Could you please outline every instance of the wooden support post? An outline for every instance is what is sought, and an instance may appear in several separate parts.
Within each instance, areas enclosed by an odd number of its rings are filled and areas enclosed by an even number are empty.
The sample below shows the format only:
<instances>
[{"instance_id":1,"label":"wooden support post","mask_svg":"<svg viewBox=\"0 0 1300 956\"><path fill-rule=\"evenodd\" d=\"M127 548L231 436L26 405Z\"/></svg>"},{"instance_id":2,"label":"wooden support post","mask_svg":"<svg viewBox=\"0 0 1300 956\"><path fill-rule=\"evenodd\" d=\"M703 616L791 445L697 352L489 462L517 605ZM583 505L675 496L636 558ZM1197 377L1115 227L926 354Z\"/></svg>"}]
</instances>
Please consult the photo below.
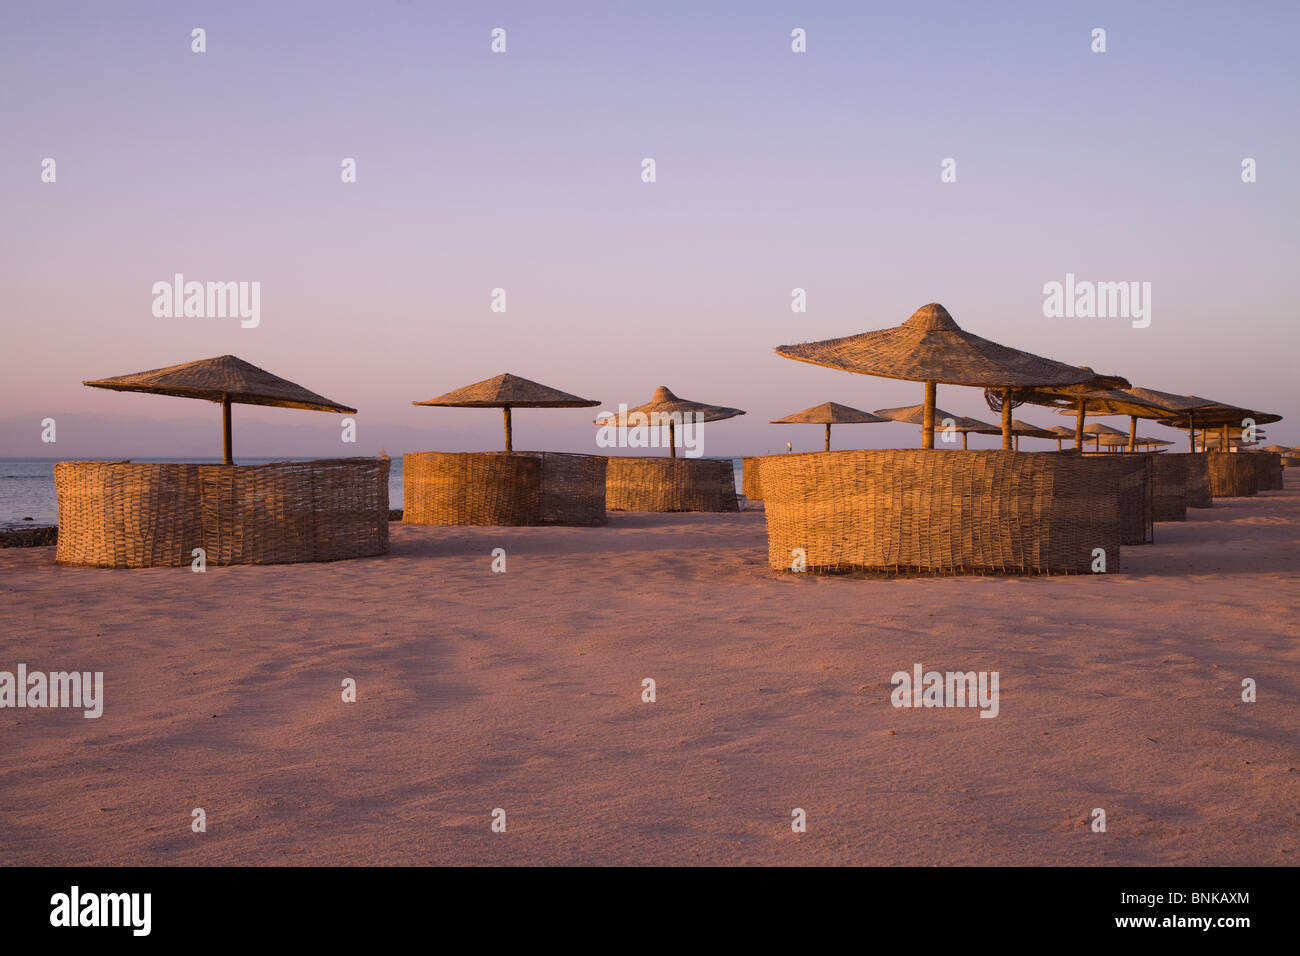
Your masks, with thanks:
<instances>
[{"instance_id":1,"label":"wooden support post","mask_svg":"<svg viewBox=\"0 0 1300 956\"><path fill-rule=\"evenodd\" d=\"M508 406L503 406L505 442L505 449L508 453L513 451L512 444L512 427L511 408Z\"/></svg>"},{"instance_id":2,"label":"wooden support post","mask_svg":"<svg viewBox=\"0 0 1300 956\"><path fill-rule=\"evenodd\" d=\"M937 387L935 381L926 381L924 393L923 429L922 444L922 449L934 449L934 419Z\"/></svg>"},{"instance_id":3,"label":"wooden support post","mask_svg":"<svg viewBox=\"0 0 1300 956\"><path fill-rule=\"evenodd\" d=\"M1002 450L1013 450L1012 415L1011 389L1003 389L1003 402L1001 423L1002 435Z\"/></svg>"},{"instance_id":4,"label":"wooden support post","mask_svg":"<svg viewBox=\"0 0 1300 956\"><path fill-rule=\"evenodd\" d=\"M223 427L223 465L233 465L232 443L231 403L229 395L223 394L222 399Z\"/></svg>"},{"instance_id":5,"label":"wooden support post","mask_svg":"<svg viewBox=\"0 0 1300 956\"><path fill-rule=\"evenodd\" d=\"M825 426L825 451L829 452L831 449L831 424L827 423Z\"/></svg>"}]
</instances>

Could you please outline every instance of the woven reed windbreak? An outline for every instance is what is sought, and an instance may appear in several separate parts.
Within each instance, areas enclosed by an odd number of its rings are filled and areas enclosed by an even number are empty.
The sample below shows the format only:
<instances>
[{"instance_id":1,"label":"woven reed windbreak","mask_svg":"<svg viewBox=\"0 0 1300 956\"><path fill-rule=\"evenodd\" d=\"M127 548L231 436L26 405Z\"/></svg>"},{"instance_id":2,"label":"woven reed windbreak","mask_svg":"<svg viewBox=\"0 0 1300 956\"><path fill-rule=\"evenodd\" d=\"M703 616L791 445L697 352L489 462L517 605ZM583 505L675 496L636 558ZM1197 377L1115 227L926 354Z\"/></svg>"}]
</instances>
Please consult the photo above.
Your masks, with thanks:
<instances>
[{"instance_id":1,"label":"woven reed windbreak","mask_svg":"<svg viewBox=\"0 0 1300 956\"><path fill-rule=\"evenodd\" d=\"M516 453L540 458L542 468L541 479L540 520L543 524L598 526L607 524L606 505L607 460L605 456L549 452L522 452Z\"/></svg>"},{"instance_id":2,"label":"woven reed windbreak","mask_svg":"<svg viewBox=\"0 0 1300 956\"><path fill-rule=\"evenodd\" d=\"M1269 452L1257 452L1252 455L1256 460L1257 474L1258 491L1284 490L1281 455Z\"/></svg>"},{"instance_id":3,"label":"woven reed windbreak","mask_svg":"<svg viewBox=\"0 0 1300 956\"><path fill-rule=\"evenodd\" d=\"M1227 497L1245 497L1257 495L1258 490L1258 469L1250 454L1213 451L1205 454L1208 461L1211 493L1214 498Z\"/></svg>"},{"instance_id":4,"label":"woven reed windbreak","mask_svg":"<svg viewBox=\"0 0 1300 956\"><path fill-rule=\"evenodd\" d=\"M606 459L602 456L526 451L516 452L448 453L431 452L406 454L403 461L404 523L432 525L478 525L517 526L551 524L593 526L606 524Z\"/></svg>"},{"instance_id":5,"label":"woven reed windbreak","mask_svg":"<svg viewBox=\"0 0 1300 956\"><path fill-rule=\"evenodd\" d=\"M1212 507L1213 502L1210 487L1208 454L1185 452L1180 453L1166 452L1156 457L1162 458L1178 458L1184 460L1186 472L1186 507L1199 509Z\"/></svg>"},{"instance_id":6,"label":"woven reed windbreak","mask_svg":"<svg viewBox=\"0 0 1300 956\"><path fill-rule=\"evenodd\" d=\"M192 563L194 548L203 548L207 565L262 564L325 561L384 554L388 551L388 459L354 458L241 466L80 461L56 463L54 467L59 514L57 561L62 564L107 567L179 567Z\"/></svg>"},{"instance_id":7,"label":"woven reed windbreak","mask_svg":"<svg viewBox=\"0 0 1300 956\"><path fill-rule=\"evenodd\" d=\"M733 465L730 460L612 456L608 459L606 504L610 511L648 512L738 512Z\"/></svg>"},{"instance_id":8,"label":"woven reed windbreak","mask_svg":"<svg viewBox=\"0 0 1300 956\"><path fill-rule=\"evenodd\" d=\"M1150 454L1137 453L1082 452L1084 459L1119 462L1120 487L1121 545L1142 545L1154 542L1153 525L1155 519L1153 467Z\"/></svg>"},{"instance_id":9,"label":"woven reed windbreak","mask_svg":"<svg viewBox=\"0 0 1300 956\"><path fill-rule=\"evenodd\" d=\"M759 470L761 460L760 456L742 458L742 492L748 500L762 501L762 491Z\"/></svg>"},{"instance_id":10,"label":"woven reed windbreak","mask_svg":"<svg viewBox=\"0 0 1300 956\"><path fill-rule=\"evenodd\" d=\"M1154 465L1155 505L1155 522L1186 521L1189 465L1186 458L1169 454L1148 455Z\"/></svg>"},{"instance_id":11,"label":"woven reed windbreak","mask_svg":"<svg viewBox=\"0 0 1300 956\"><path fill-rule=\"evenodd\" d=\"M450 453L424 452L406 454L403 458L404 507L403 522L407 524L517 526L541 524L542 463L539 457L503 452Z\"/></svg>"},{"instance_id":12,"label":"woven reed windbreak","mask_svg":"<svg viewBox=\"0 0 1300 956\"><path fill-rule=\"evenodd\" d=\"M1096 548L1103 549L1108 573L1119 569L1121 464L1100 458L1086 459L1078 455L1021 453L1008 451L906 450L845 451L771 456L763 460L762 475L771 568L791 572L795 548L804 550L808 571L858 570L937 573L1090 573Z\"/></svg>"}]
</instances>

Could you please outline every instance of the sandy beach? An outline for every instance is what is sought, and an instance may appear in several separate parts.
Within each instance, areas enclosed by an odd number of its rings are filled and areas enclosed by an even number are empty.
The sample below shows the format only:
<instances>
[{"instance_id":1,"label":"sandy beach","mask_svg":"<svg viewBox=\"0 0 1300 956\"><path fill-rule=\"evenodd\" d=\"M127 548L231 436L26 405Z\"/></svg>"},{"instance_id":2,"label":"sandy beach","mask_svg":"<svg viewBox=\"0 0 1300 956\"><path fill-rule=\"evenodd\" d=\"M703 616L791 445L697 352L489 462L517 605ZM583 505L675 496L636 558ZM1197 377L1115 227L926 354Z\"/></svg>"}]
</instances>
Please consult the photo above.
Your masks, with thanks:
<instances>
[{"instance_id":1,"label":"sandy beach","mask_svg":"<svg viewBox=\"0 0 1300 956\"><path fill-rule=\"evenodd\" d=\"M57 567L53 548L0 550L1 668L104 671L104 716L57 709L0 711L0 864L1209 864L1294 865L1300 861L1300 683L1295 580L1300 567L1300 477L1288 475L1287 489L1188 512L1188 522L1157 524L1155 545L1124 548L1122 573L1095 576L888 578L779 575L767 569L764 513L611 515L607 528L445 528L393 525L390 556L326 564L124 571ZM937 670L998 670L1002 679L999 717L981 720L976 709L894 709L889 676L918 664ZM1258 703L1241 702L1242 678L1257 680ZM790 832L793 808L807 810L807 833ZM191 810L204 808L208 832L191 832ZM1106 810L1107 832L1091 832L1088 815ZM492 549L506 549L506 573L492 573ZM342 702L341 682L356 679L358 702ZM506 833L490 830L493 809L506 810ZM657 701L641 701L645 677L657 681Z\"/></svg>"}]
</instances>

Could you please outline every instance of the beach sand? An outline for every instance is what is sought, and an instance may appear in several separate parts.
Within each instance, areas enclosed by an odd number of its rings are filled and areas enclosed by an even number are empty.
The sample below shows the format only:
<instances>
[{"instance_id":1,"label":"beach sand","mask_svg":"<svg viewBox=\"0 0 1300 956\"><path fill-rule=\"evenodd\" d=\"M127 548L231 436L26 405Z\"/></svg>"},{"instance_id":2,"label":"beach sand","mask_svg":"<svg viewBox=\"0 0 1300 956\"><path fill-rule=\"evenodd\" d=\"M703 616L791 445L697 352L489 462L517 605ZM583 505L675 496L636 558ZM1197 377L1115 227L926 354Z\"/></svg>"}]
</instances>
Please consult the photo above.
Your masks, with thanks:
<instances>
[{"instance_id":1,"label":"beach sand","mask_svg":"<svg viewBox=\"0 0 1300 956\"><path fill-rule=\"evenodd\" d=\"M1188 512L1188 522L1156 525L1156 545L1124 548L1122 574L1044 578L976 577L885 579L781 575L768 571L763 513L612 516L607 528L448 529L394 525L390 556L331 564L131 571L56 567L53 548L0 550L0 670L103 670L106 705L97 721L70 710L0 709L0 864L1300 864L1300 655L1296 635L1300 557L1300 476L1288 475L1288 489ZM894 709L890 676L917 663L934 670L998 670L1000 716L982 720L975 709ZM1258 703L1241 702L1242 678L1258 681ZM807 810L807 833L790 832L793 808ZM491 550L507 550L507 572L491 573ZM356 679L358 703L341 701L341 680ZM191 833L191 810L206 810L207 833ZM1087 826L1093 807L1106 810L1106 833ZM644 677L657 681L657 702L641 702ZM490 831L493 808L506 810L506 833Z\"/></svg>"}]
</instances>

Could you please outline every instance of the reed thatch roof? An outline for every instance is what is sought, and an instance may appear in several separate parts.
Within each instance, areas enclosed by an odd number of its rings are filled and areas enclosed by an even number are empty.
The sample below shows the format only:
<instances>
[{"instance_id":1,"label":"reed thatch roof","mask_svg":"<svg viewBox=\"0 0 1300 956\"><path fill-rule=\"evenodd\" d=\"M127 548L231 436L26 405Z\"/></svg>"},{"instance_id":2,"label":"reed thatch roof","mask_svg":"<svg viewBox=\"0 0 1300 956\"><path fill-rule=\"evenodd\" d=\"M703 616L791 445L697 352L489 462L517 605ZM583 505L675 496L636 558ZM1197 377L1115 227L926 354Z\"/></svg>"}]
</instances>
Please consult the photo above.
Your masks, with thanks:
<instances>
[{"instance_id":1,"label":"reed thatch roof","mask_svg":"<svg viewBox=\"0 0 1300 956\"><path fill-rule=\"evenodd\" d=\"M698 402L679 398L666 387L660 386L655 392L650 401L640 406L627 410L625 416L612 412L596 420L596 424L624 426L628 424L627 419L638 413L644 414L651 426L675 420L682 421L686 415L701 415L700 421L709 422L718 421L745 414L743 410Z\"/></svg>"},{"instance_id":2,"label":"reed thatch roof","mask_svg":"<svg viewBox=\"0 0 1300 956\"><path fill-rule=\"evenodd\" d=\"M1080 398L1085 398L1091 404L1098 402L1103 394L1113 399L1126 398L1120 391L1129 387L1130 383L1122 376L1097 374L1089 366L1079 366L1080 371L1087 373L1092 377L1080 383L1055 386L1051 385L1013 390L1012 399L1015 404L1032 404L1050 407L1077 409Z\"/></svg>"},{"instance_id":3,"label":"reed thatch roof","mask_svg":"<svg viewBox=\"0 0 1300 956\"><path fill-rule=\"evenodd\" d=\"M1085 402L1085 414L1106 416L1119 415L1148 419L1160 419L1201 406L1185 397L1138 387L1093 390L1074 395L1064 403L1057 403L1063 415L1076 415L1080 398Z\"/></svg>"},{"instance_id":4,"label":"reed thatch roof","mask_svg":"<svg viewBox=\"0 0 1300 956\"><path fill-rule=\"evenodd\" d=\"M949 418L955 422L954 431L991 435L1000 434L1000 427L976 419L947 412L939 408L934 408L934 421L938 424ZM894 421L919 425L924 425L924 404L910 406L876 410L874 414Z\"/></svg>"},{"instance_id":5,"label":"reed thatch roof","mask_svg":"<svg viewBox=\"0 0 1300 956\"><path fill-rule=\"evenodd\" d=\"M816 424L880 423L892 420L834 402L827 402L822 404L785 417L771 421L770 423Z\"/></svg>"},{"instance_id":6,"label":"reed thatch roof","mask_svg":"<svg viewBox=\"0 0 1300 956\"><path fill-rule=\"evenodd\" d=\"M1046 430L1050 432L1056 437L1062 439L1072 439L1075 435L1075 429L1061 425L1051 427Z\"/></svg>"},{"instance_id":7,"label":"reed thatch roof","mask_svg":"<svg viewBox=\"0 0 1300 956\"><path fill-rule=\"evenodd\" d=\"M1281 415L1254 410L1193 396L1183 396L1189 401L1197 403L1195 408L1160 420L1160 423L1174 427L1187 428L1194 422L1197 428L1208 426L1235 425L1239 427L1244 419L1251 419L1258 425L1281 421Z\"/></svg>"},{"instance_id":8,"label":"reed thatch roof","mask_svg":"<svg viewBox=\"0 0 1300 956\"><path fill-rule=\"evenodd\" d=\"M1011 423L1012 432L1016 435L1023 437L1032 437L1053 439L1058 438L1056 434L1050 430L1014 419Z\"/></svg>"},{"instance_id":9,"label":"reed thatch roof","mask_svg":"<svg viewBox=\"0 0 1300 956\"><path fill-rule=\"evenodd\" d=\"M509 373L504 373L492 378L460 388L429 400L412 402L413 405L448 407L496 407L505 408L520 407L555 408L588 407L599 405L599 401L582 398Z\"/></svg>"},{"instance_id":10,"label":"reed thatch roof","mask_svg":"<svg viewBox=\"0 0 1300 956\"><path fill-rule=\"evenodd\" d=\"M931 303L922 307L898 327L816 342L779 346L775 352L783 357L847 371L897 379L983 387L1022 387L1075 384L1092 380L1092 375L1075 367L989 341L961 329L942 305Z\"/></svg>"},{"instance_id":11,"label":"reed thatch roof","mask_svg":"<svg viewBox=\"0 0 1300 956\"><path fill-rule=\"evenodd\" d=\"M1091 423L1084 427L1083 432L1095 436L1100 435L1121 436L1127 441L1128 437L1127 433L1108 425L1101 423Z\"/></svg>"},{"instance_id":12,"label":"reed thatch roof","mask_svg":"<svg viewBox=\"0 0 1300 956\"><path fill-rule=\"evenodd\" d=\"M1128 437L1124 435L1116 435L1104 434L1099 437L1099 441L1102 446L1112 447L1113 446L1126 446L1130 443ZM1136 437L1132 443L1136 445L1151 445L1166 446L1173 443L1165 440L1146 437Z\"/></svg>"},{"instance_id":13,"label":"reed thatch roof","mask_svg":"<svg viewBox=\"0 0 1300 956\"><path fill-rule=\"evenodd\" d=\"M226 398L232 403L302 409L342 413L355 413L356 409L333 401L232 355L222 356L121 376L82 382L87 386L123 391L143 392L219 402Z\"/></svg>"}]
</instances>

